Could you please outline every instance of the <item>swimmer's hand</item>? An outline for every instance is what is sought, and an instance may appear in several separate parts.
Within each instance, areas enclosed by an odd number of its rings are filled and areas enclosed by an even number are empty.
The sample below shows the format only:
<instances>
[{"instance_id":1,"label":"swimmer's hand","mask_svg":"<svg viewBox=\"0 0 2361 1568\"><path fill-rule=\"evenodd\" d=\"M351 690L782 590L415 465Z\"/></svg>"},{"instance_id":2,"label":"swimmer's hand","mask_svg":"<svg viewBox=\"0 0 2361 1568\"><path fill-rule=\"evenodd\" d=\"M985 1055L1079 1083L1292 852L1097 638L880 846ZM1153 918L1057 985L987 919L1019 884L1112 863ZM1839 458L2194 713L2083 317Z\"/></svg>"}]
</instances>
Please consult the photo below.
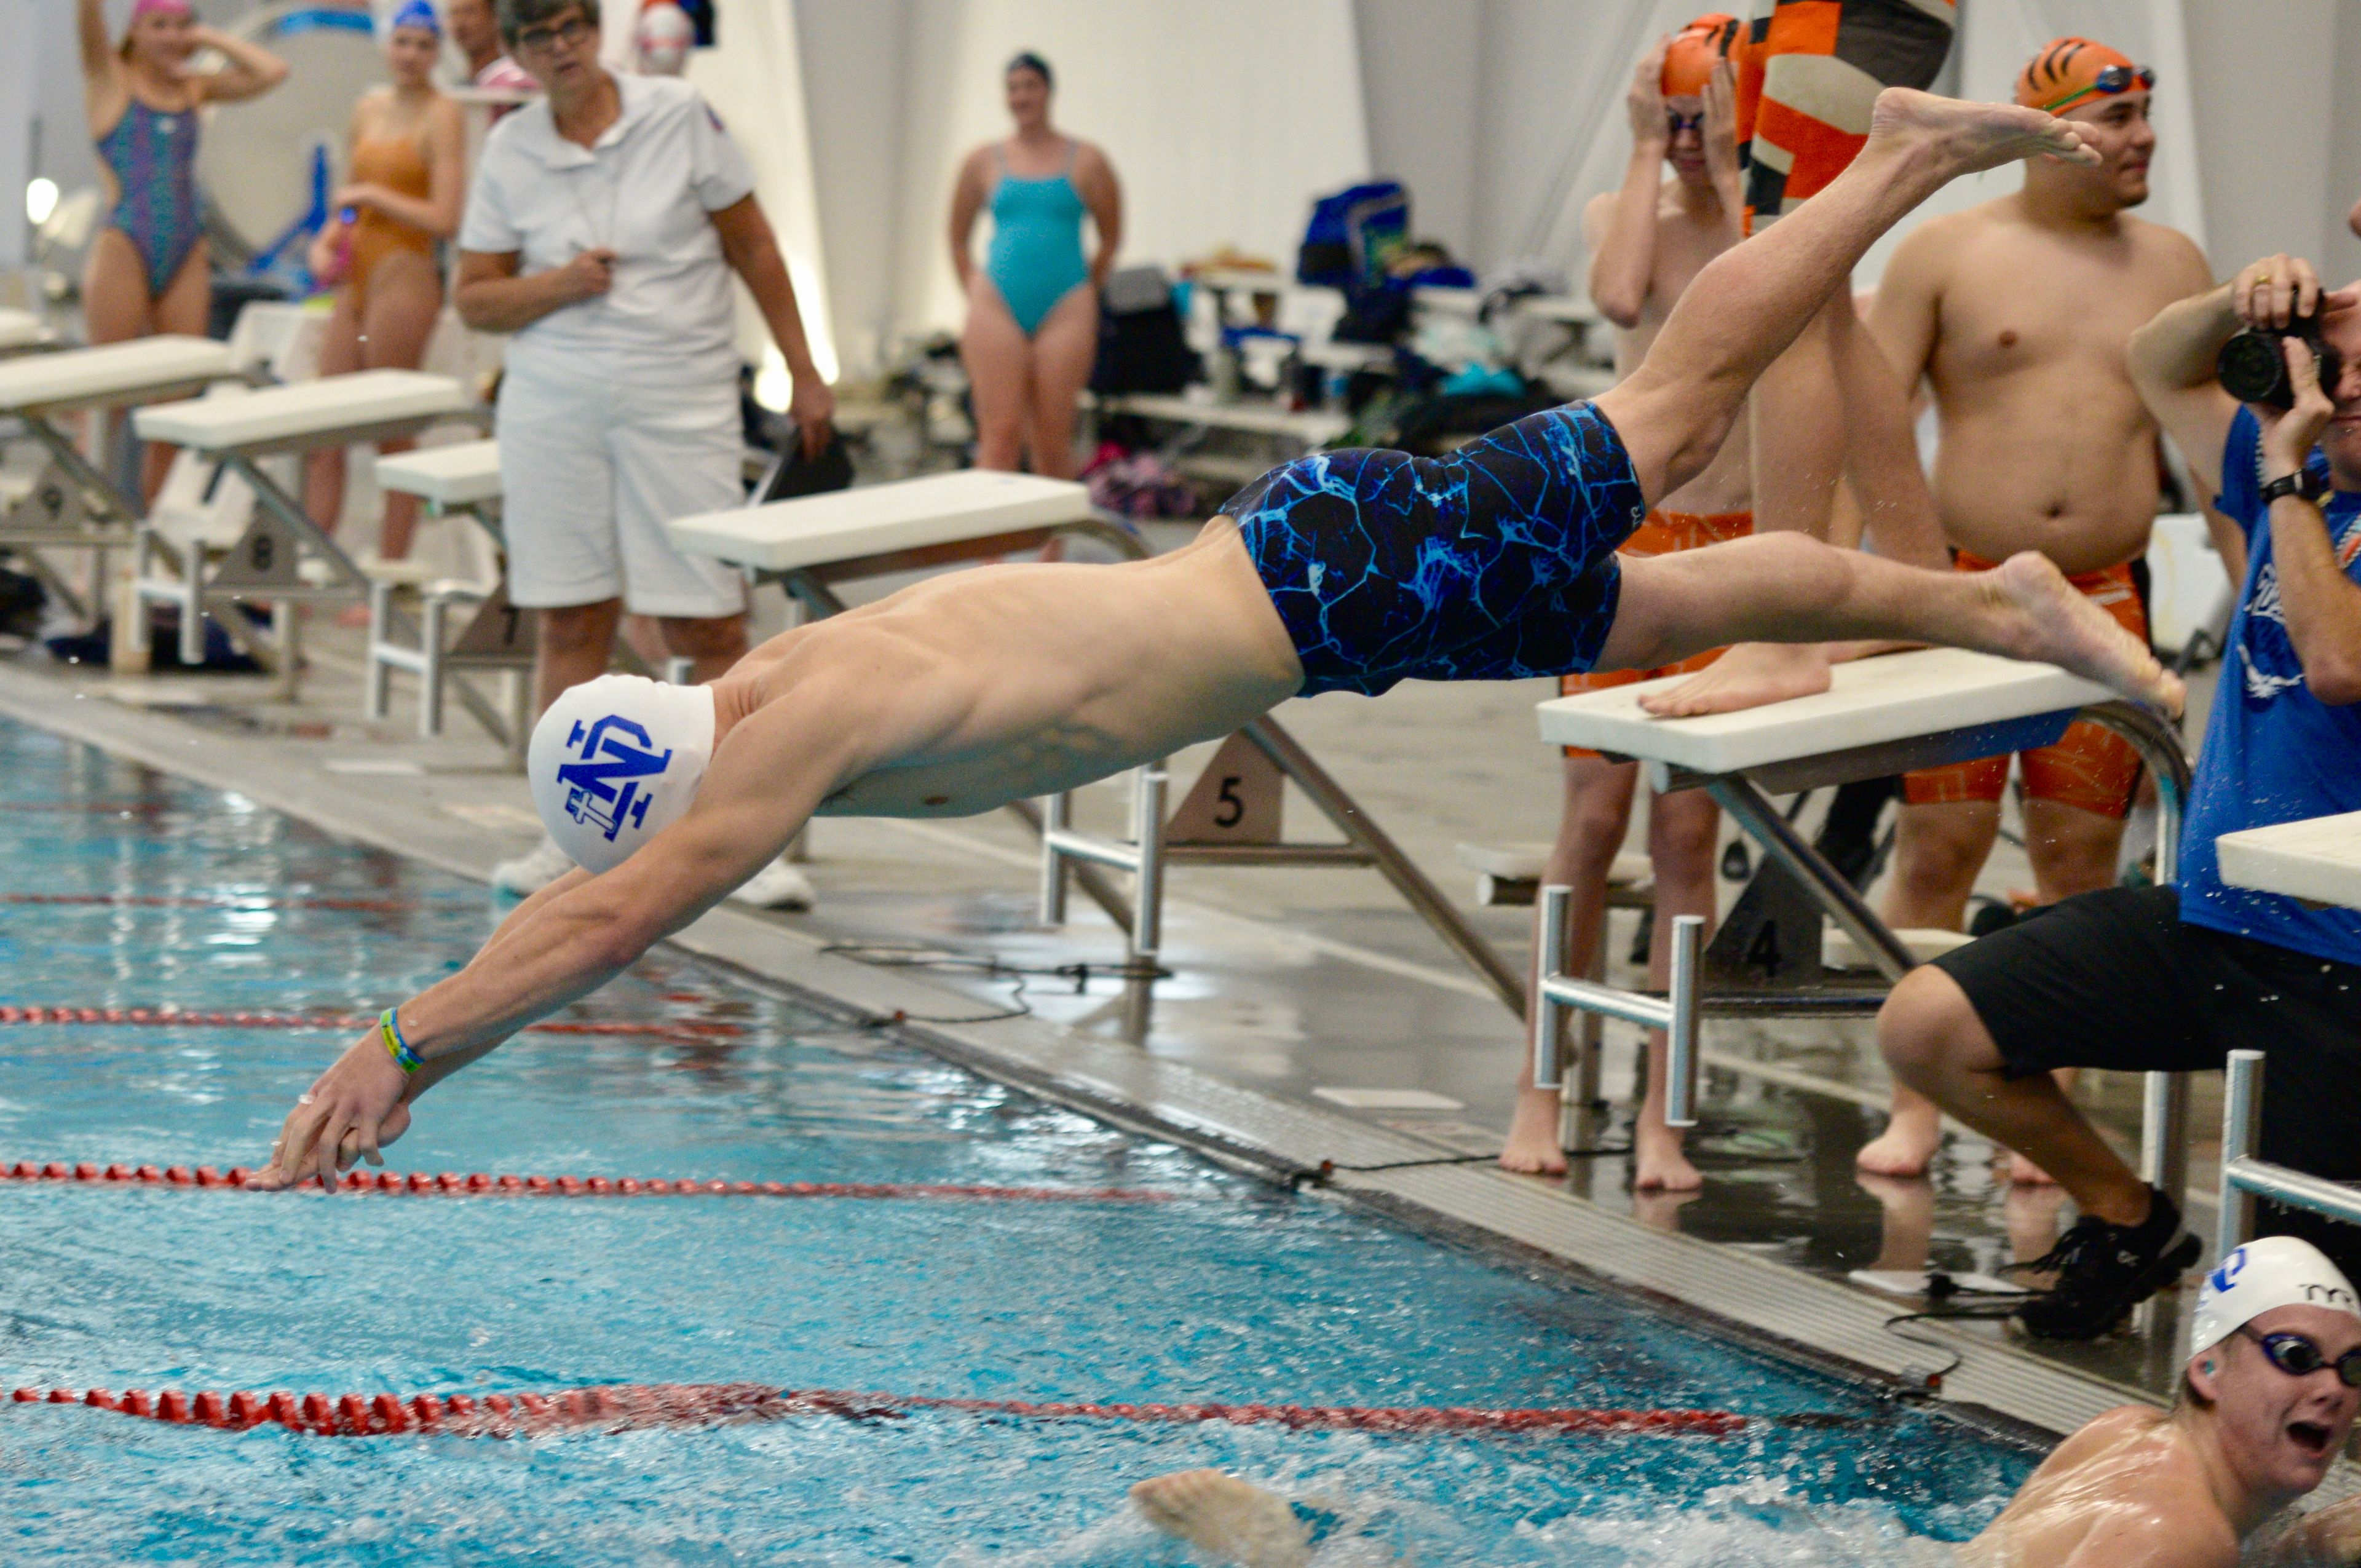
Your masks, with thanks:
<instances>
[{"instance_id":1,"label":"swimmer's hand","mask_svg":"<svg viewBox=\"0 0 2361 1568\"><path fill-rule=\"evenodd\" d=\"M1670 138L1661 83L1664 65L1673 35L1667 34L1659 38L1637 64L1626 97L1626 105L1635 143L1642 147L1653 147L1661 152Z\"/></svg>"},{"instance_id":2,"label":"swimmer's hand","mask_svg":"<svg viewBox=\"0 0 2361 1568\"><path fill-rule=\"evenodd\" d=\"M362 1158L382 1167L381 1146L396 1140L407 1129L411 1115L405 1098L412 1082L391 1058L374 1028L323 1072L287 1116L268 1163L247 1180L249 1188L281 1190L316 1175L326 1190L335 1191L338 1175Z\"/></svg>"}]
</instances>

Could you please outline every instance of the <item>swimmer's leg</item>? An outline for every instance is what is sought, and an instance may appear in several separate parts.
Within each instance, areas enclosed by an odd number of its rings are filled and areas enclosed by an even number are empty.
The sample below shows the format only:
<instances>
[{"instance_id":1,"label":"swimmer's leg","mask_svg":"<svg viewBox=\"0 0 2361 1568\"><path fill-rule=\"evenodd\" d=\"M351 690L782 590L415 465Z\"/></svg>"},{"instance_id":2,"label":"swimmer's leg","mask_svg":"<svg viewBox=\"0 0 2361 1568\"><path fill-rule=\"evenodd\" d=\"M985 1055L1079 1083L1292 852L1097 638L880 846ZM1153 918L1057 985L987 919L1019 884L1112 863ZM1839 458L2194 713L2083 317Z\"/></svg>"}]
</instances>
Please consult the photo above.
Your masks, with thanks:
<instances>
[{"instance_id":1,"label":"swimmer's leg","mask_svg":"<svg viewBox=\"0 0 2361 1568\"><path fill-rule=\"evenodd\" d=\"M2148 651L2037 553L2021 553L1989 573L1927 572L1786 533L1741 539L1669 555L1622 559L1620 597L1596 668L1653 668L1732 641L1900 641L1936 642L2012 658L2049 662L2177 715L2184 696L2180 680L2163 670ZM1663 717L1713 710L1669 692L1642 698L1642 706Z\"/></svg>"},{"instance_id":2,"label":"swimmer's leg","mask_svg":"<svg viewBox=\"0 0 2361 1568\"><path fill-rule=\"evenodd\" d=\"M1892 88L1879 96L1868 141L1845 172L1796 212L1709 262L1682 296L1648 355L1631 376L1596 400L1622 438L1644 496L1651 506L1703 470L1725 439L1753 382L1808 323L1878 236L1941 186L1960 175L2045 152L2092 162L2072 124L2013 105L1963 103Z\"/></svg>"},{"instance_id":3,"label":"swimmer's leg","mask_svg":"<svg viewBox=\"0 0 2361 1568\"><path fill-rule=\"evenodd\" d=\"M1301 1568L1312 1560L1312 1530L1284 1498L1220 1471L1202 1469L1156 1477L1131 1487L1131 1497L1146 1518L1159 1530L1217 1555L1220 1562L1246 1568Z\"/></svg>"}]
</instances>

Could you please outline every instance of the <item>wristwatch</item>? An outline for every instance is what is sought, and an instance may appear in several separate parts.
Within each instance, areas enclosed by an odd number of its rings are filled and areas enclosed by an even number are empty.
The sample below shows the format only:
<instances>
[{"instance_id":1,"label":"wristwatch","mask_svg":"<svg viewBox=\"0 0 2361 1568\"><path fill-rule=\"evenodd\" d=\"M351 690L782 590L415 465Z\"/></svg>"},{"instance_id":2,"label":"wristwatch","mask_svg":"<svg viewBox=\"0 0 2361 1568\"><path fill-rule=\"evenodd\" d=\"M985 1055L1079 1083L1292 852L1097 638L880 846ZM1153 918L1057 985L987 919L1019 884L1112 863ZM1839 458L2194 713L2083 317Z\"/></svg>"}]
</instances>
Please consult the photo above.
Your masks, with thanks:
<instances>
[{"instance_id":1,"label":"wristwatch","mask_svg":"<svg viewBox=\"0 0 2361 1568\"><path fill-rule=\"evenodd\" d=\"M2267 507L2281 497L2293 496L2316 504L2331 493L2331 485L2306 466L2276 479L2268 481L2260 488L2260 498Z\"/></svg>"}]
</instances>

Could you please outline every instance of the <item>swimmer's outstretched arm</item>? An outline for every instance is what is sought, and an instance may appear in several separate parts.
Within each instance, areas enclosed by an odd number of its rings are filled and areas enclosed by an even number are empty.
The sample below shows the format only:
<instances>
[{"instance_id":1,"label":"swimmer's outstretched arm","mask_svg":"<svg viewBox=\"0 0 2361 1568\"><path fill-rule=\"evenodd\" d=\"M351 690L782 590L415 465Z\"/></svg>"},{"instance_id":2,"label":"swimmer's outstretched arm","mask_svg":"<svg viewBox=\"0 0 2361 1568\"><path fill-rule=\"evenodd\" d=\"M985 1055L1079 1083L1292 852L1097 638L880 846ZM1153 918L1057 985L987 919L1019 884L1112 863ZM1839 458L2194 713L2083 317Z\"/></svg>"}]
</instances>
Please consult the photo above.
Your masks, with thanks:
<instances>
[{"instance_id":1,"label":"swimmer's outstretched arm","mask_svg":"<svg viewBox=\"0 0 2361 1568\"><path fill-rule=\"evenodd\" d=\"M281 1188L315 1175L333 1190L337 1174L363 1157L381 1164L380 1147L407 1130L412 1102L443 1078L495 1048L521 1028L606 984L657 942L686 927L781 852L828 795L882 762L925 743L926 704L885 706L862 694L864 671L846 661L838 678L820 674L746 718L725 736L690 810L618 868L594 877L578 870L515 912L465 969L396 1009L401 1034L423 1065L405 1075L374 1027L346 1051L299 1098L254 1185Z\"/></svg>"}]
</instances>

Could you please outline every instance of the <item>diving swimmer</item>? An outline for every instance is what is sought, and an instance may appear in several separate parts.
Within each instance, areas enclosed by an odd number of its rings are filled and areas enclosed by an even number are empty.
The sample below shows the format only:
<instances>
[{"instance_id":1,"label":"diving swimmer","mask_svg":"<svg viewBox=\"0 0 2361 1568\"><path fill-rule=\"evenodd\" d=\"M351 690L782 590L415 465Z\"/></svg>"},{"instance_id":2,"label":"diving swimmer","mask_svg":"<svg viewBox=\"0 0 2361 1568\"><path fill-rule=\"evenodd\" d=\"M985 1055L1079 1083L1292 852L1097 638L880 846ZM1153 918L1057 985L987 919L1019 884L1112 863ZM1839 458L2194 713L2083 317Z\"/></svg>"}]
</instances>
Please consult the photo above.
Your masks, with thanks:
<instances>
[{"instance_id":1,"label":"diving swimmer","mask_svg":"<svg viewBox=\"0 0 2361 1568\"><path fill-rule=\"evenodd\" d=\"M1663 664L1735 639L1928 641L2058 663L2169 711L2180 707L2180 684L2038 554L1978 575L1916 570L1788 534L1619 563L1613 552L1655 502L1705 469L1740 413L1748 387L1883 232L1953 177L2034 154L2091 159L2077 125L2014 105L1967 104L1899 89L1881 97L1869 143L1843 175L1802 209L1703 269L1632 375L1597 400L1530 415L1441 461L1370 451L1314 454L1251 483L1185 548L1124 565L1015 565L950 574L773 640L702 689L607 676L564 694L536 729L527 767L544 821L578 866L520 905L467 968L396 1008L323 1073L290 1113L258 1185L287 1186L316 1173L324 1186L407 1128L416 1096L529 1023L596 990L772 860L812 815L959 816L1079 785L1230 732L1292 696L1336 690L1380 693L1403 678L1477 680Z\"/></svg>"},{"instance_id":2,"label":"diving swimmer","mask_svg":"<svg viewBox=\"0 0 2361 1568\"><path fill-rule=\"evenodd\" d=\"M1988 1528L1957 1551L1959 1568L2230 1568L2242 1561L2279 1568L2351 1563L2361 1550L2361 1499L2348 1499L2295 1519L2290 1505L2321 1485L2361 1411L2361 1319L2352 1285L2319 1251L2295 1237L2266 1237L2236 1250L2205 1278L2180 1388L2169 1412L2132 1405L2104 1412L2057 1447ZM1152 1525L1240 1568L1306 1568L1337 1522L1337 1509L1300 1504L1220 1471L1198 1470L1157 1477L1132 1487L1132 1500Z\"/></svg>"}]
</instances>

